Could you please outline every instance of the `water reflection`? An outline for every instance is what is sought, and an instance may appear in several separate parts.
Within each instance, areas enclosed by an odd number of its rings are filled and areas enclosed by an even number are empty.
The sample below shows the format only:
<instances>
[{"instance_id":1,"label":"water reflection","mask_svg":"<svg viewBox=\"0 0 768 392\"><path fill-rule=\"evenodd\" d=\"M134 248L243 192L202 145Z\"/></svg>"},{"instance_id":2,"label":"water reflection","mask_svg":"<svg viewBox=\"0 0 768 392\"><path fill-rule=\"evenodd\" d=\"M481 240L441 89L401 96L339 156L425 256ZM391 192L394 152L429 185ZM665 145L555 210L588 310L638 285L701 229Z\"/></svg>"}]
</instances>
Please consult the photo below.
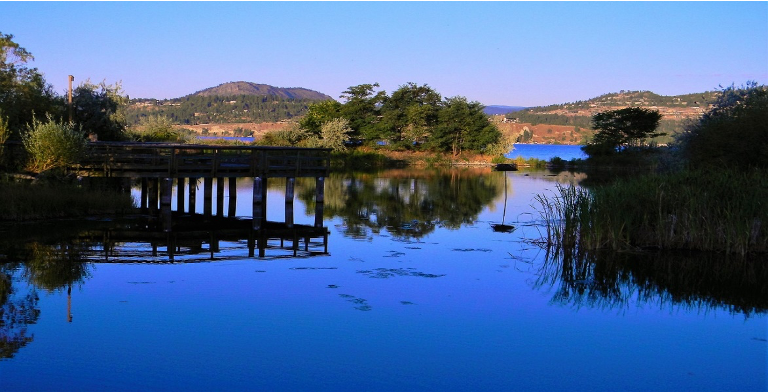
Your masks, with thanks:
<instances>
[{"instance_id":1,"label":"water reflection","mask_svg":"<svg viewBox=\"0 0 768 392\"><path fill-rule=\"evenodd\" d=\"M18 262L0 264L0 358L11 358L23 347L33 341L34 336L28 332L28 326L36 322L40 314L38 306L39 297L34 288L24 283L23 278L23 271Z\"/></svg>"},{"instance_id":2,"label":"water reflection","mask_svg":"<svg viewBox=\"0 0 768 392\"><path fill-rule=\"evenodd\" d=\"M490 168L474 168L451 170L410 168L412 169L390 170L376 174L364 173L333 173L325 181L325 206L324 217L328 219L336 217L342 218L344 224L339 227L346 237L365 239L378 234L385 228L389 234L399 238L420 238L440 227L457 230L463 224L474 223L479 213L504 191L504 173L492 172ZM299 191L298 195L311 212L313 205L314 189L310 181L297 181Z\"/></svg>"},{"instance_id":3,"label":"water reflection","mask_svg":"<svg viewBox=\"0 0 768 392\"><path fill-rule=\"evenodd\" d=\"M551 302L560 305L621 310L640 305L650 305L664 309L683 309L703 312L719 309L748 317L757 314L764 314L768 309L768 267L760 257L747 258L711 253L663 252L595 252L583 253L550 249L538 271L538 276L534 283L535 289L555 289Z\"/></svg>"}]
</instances>

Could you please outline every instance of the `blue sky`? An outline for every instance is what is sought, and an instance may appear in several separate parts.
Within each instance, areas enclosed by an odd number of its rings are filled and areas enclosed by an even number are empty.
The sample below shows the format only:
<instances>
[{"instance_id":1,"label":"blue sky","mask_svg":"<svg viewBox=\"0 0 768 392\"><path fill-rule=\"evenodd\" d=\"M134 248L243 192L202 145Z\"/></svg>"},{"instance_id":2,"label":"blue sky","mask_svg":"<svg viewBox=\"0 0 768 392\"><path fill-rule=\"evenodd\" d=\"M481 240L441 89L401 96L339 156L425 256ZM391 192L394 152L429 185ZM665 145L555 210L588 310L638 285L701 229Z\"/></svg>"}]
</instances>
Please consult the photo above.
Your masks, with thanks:
<instances>
[{"instance_id":1,"label":"blue sky","mask_svg":"<svg viewBox=\"0 0 768 392\"><path fill-rule=\"evenodd\" d=\"M665 95L699 92L750 80L768 84L768 2L754 2L248 2L0 2L0 32L15 35L15 41L36 56L32 66L37 67L60 94L66 90L67 75L74 74L77 83L83 80L121 82L126 93L135 98L174 98L226 82L241 80L283 87L304 87L338 97L348 86L378 82L388 94L407 82L429 85L446 97L460 95L485 104L536 106L581 100L620 90L648 90Z\"/></svg>"}]
</instances>

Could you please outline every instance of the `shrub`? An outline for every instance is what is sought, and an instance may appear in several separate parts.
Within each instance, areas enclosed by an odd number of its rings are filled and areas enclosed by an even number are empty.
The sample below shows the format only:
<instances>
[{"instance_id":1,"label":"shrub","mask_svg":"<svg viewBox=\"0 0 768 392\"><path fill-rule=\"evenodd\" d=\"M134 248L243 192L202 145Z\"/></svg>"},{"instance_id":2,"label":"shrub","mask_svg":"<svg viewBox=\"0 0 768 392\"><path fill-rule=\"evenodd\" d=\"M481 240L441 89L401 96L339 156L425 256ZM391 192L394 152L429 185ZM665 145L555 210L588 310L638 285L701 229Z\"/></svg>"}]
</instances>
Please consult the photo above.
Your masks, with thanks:
<instances>
[{"instance_id":1,"label":"shrub","mask_svg":"<svg viewBox=\"0 0 768 392\"><path fill-rule=\"evenodd\" d=\"M34 120L22 138L23 144L30 158L29 169L33 171L40 172L57 168L61 168L78 161L84 152L86 144L85 133L80 127L70 123L65 124L56 122L49 116L47 122L42 122L38 120Z\"/></svg>"},{"instance_id":2,"label":"shrub","mask_svg":"<svg viewBox=\"0 0 768 392\"><path fill-rule=\"evenodd\" d=\"M692 166L697 167L709 166L714 167L768 167L768 89L765 85L759 86L755 82L750 82L739 88L732 86L724 89L711 110L703 115L699 121L690 126L677 138L676 145Z\"/></svg>"}]
</instances>

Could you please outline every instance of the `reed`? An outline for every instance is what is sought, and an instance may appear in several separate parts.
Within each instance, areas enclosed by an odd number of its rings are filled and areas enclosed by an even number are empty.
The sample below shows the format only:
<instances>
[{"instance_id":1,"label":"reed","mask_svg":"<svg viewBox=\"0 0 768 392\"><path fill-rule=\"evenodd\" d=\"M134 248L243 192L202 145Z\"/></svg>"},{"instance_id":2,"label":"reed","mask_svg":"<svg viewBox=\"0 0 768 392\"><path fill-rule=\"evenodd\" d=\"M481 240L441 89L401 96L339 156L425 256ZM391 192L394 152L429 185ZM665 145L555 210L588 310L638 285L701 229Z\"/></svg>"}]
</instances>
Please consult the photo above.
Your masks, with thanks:
<instances>
[{"instance_id":1,"label":"reed","mask_svg":"<svg viewBox=\"0 0 768 392\"><path fill-rule=\"evenodd\" d=\"M557 246L590 249L610 248L614 249L645 248L701 250L743 254L768 251L768 179L758 170L741 171L719 170L715 171L684 171L661 175L650 175L621 180L589 190L575 187L558 186L553 196L537 195L538 209L545 223L547 243Z\"/></svg>"}]
</instances>

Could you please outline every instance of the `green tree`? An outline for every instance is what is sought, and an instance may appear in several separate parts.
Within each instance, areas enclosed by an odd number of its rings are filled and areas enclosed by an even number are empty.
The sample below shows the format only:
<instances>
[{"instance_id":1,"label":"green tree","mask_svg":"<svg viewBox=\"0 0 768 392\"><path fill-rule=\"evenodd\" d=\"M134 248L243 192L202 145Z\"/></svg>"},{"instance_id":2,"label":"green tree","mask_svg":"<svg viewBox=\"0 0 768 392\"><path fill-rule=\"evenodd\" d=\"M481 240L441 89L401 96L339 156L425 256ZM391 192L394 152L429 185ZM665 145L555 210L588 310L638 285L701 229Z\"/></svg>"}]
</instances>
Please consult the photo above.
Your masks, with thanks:
<instances>
[{"instance_id":1,"label":"green tree","mask_svg":"<svg viewBox=\"0 0 768 392\"><path fill-rule=\"evenodd\" d=\"M321 128L320 138L319 141L314 141L310 143L316 146L333 149L335 151L342 151L346 149L345 143L349 141L349 136L352 132L347 119L343 118L338 118L326 122Z\"/></svg>"},{"instance_id":2,"label":"green tree","mask_svg":"<svg viewBox=\"0 0 768 392\"><path fill-rule=\"evenodd\" d=\"M592 127L597 131L591 143L582 149L591 156L602 155L608 155L619 150L629 147L638 147L643 145L646 139L664 135L664 133L656 133L662 116L659 111L634 107L596 113L592 118Z\"/></svg>"},{"instance_id":3,"label":"green tree","mask_svg":"<svg viewBox=\"0 0 768 392\"><path fill-rule=\"evenodd\" d=\"M497 127L488 121L488 117L484 114L482 105L474 101L470 102L464 97L452 97L445 100L438 115L439 121L430 139L429 146L440 151L450 151L455 156L466 150L482 152L491 145L498 143L501 138L501 134Z\"/></svg>"},{"instance_id":4,"label":"green tree","mask_svg":"<svg viewBox=\"0 0 768 392\"><path fill-rule=\"evenodd\" d=\"M128 102L128 97L123 95L120 83L108 86L103 80L98 86L87 80L73 91L74 122L82 127L87 133L97 135L99 140L110 141L123 140L125 137L126 121L123 109Z\"/></svg>"},{"instance_id":5,"label":"green tree","mask_svg":"<svg viewBox=\"0 0 768 392\"><path fill-rule=\"evenodd\" d=\"M704 114L698 122L693 124L683 133L678 135L676 143L687 160L695 167L709 166L746 168L751 166L768 168L768 87L749 81L745 86L739 87L731 86L723 89L711 110Z\"/></svg>"},{"instance_id":6,"label":"green tree","mask_svg":"<svg viewBox=\"0 0 768 392\"><path fill-rule=\"evenodd\" d=\"M315 135L319 135L322 125L331 120L342 117L341 110L342 105L338 102L334 100L327 100L310 105L305 116L301 119L299 123L302 128Z\"/></svg>"},{"instance_id":7,"label":"green tree","mask_svg":"<svg viewBox=\"0 0 768 392\"><path fill-rule=\"evenodd\" d=\"M414 83L408 83L395 90L390 97L384 101L381 110L382 119L378 125L376 134L378 138L389 140L393 145L410 148L414 144L428 138L438 121L438 114L441 104L441 95L426 84L420 86Z\"/></svg>"},{"instance_id":8,"label":"green tree","mask_svg":"<svg viewBox=\"0 0 768 392\"><path fill-rule=\"evenodd\" d=\"M375 89L379 87L378 83L372 84L363 84L350 87L342 93L340 97L346 101L340 108L340 114L349 121L349 125L352 130L351 136L366 138L375 137L380 105L387 99L386 93L382 91L374 93Z\"/></svg>"},{"instance_id":9,"label":"green tree","mask_svg":"<svg viewBox=\"0 0 768 392\"><path fill-rule=\"evenodd\" d=\"M48 114L59 115L61 110L60 101L53 92L51 86L44 81L43 77L36 68L30 68L25 65L34 59L31 53L13 41L13 35L0 33L0 109L5 117L10 134L10 138L18 140L26 127L36 116L41 119Z\"/></svg>"}]
</instances>

